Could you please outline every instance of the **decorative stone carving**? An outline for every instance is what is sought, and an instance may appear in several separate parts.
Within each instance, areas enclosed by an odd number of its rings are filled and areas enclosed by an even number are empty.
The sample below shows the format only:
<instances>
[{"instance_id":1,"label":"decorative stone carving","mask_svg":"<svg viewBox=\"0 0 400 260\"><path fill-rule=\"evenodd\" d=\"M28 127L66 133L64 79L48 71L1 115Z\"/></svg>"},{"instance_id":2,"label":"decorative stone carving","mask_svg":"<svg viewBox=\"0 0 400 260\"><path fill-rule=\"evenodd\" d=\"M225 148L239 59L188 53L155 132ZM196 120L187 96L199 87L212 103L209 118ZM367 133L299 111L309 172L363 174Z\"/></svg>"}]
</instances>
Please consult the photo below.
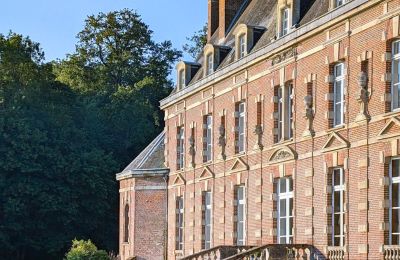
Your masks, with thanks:
<instances>
[{"instance_id":1,"label":"decorative stone carving","mask_svg":"<svg viewBox=\"0 0 400 260\"><path fill-rule=\"evenodd\" d=\"M225 133L225 129L224 125L220 125L219 130L219 132L218 143L221 148L221 156L224 161L226 158L225 150L226 144Z\"/></svg>"},{"instance_id":2,"label":"decorative stone carving","mask_svg":"<svg viewBox=\"0 0 400 260\"><path fill-rule=\"evenodd\" d=\"M308 95L304 97L305 110L305 114L304 117L307 121L307 127L304 133L303 132L303 136L314 136L315 133L313 129L314 112L313 105L313 100L312 96Z\"/></svg>"},{"instance_id":3,"label":"decorative stone carving","mask_svg":"<svg viewBox=\"0 0 400 260\"><path fill-rule=\"evenodd\" d=\"M268 161L269 164L275 164L287 161L294 160L297 158L297 154L291 149L290 148L285 146L285 147L278 148L278 149L273 152Z\"/></svg>"},{"instance_id":4,"label":"decorative stone carving","mask_svg":"<svg viewBox=\"0 0 400 260\"><path fill-rule=\"evenodd\" d=\"M195 153L196 155L195 146L195 141L193 136L190 136L189 141L189 154L190 154L192 159L191 161L191 165L194 169L195 165Z\"/></svg>"},{"instance_id":5,"label":"decorative stone carving","mask_svg":"<svg viewBox=\"0 0 400 260\"><path fill-rule=\"evenodd\" d=\"M264 149L263 148L262 142L263 130L263 129L261 125L257 124L255 127L254 134L256 134L258 138L257 141L257 145L260 150Z\"/></svg>"},{"instance_id":6,"label":"decorative stone carving","mask_svg":"<svg viewBox=\"0 0 400 260\"><path fill-rule=\"evenodd\" d=\"M272 58L272 64L273 66L282 62L286 60L295 56L297 52L295 48L290 48L292 49L286 50L278 54Z\"/></svg>"},{"instance_id":7,"label":"decorative stone carving","mask_svg":"<svg viewBox=\"0 0 400 260\"><path fill-rule=\"evenodd\" d=\"M365 120L369 120L370 118L367 111L367 107L370 95L368 88L368 76L366 72L362 71L359 75L357 81L358 81L359 89L356 96L356 100L358 101L360 108L359 114L358 114L356 118L356 122L365 121Z\"/></svg>"}]
</instances>

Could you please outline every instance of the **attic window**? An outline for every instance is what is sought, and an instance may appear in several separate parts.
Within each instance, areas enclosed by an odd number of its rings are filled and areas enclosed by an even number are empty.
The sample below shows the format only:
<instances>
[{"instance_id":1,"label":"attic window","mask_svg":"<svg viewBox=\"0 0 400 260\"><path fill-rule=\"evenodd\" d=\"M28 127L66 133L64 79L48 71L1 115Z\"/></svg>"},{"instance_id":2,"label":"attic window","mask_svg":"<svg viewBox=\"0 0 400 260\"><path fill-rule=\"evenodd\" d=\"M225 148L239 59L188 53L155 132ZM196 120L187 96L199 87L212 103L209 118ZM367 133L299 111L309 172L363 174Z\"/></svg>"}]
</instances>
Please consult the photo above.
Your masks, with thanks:
<instances>
[{"instance_id":1,"label":"attic window","mask_svg":"<svg viewBox=\"0 0 400 260\"><path fill-rule=\"evenodd\" d=\"M179 76L178 83L179 89L183 89L184 88L186 84L185 83L185 70L183 69L182 68L179 72Z\"/></svg>"},{"instance_id":2,"label":"attic window","mask_svg":"<svg viewBox=\"0 0 400 260\"><path fill-rule=\"evenodd\" d=\"M239 53L238 58L243 58L245 56L246 52L246 43L245 34L243 34L239 36L239 44L238 49Z\"/></svg>"},{"instance_id":3,"label":"attic window","mask_svg":"<svg viewBox=\"0 0 400 260\"><path fill-rule=\"evenodd\" d=\"M289 8L286 7L281 10L281 22L280 35L281 37L286 35L288 33L289 29Z\"/></svg>"},{"instance_id":4,"label":"attic window","mask_svg":"<svg viewBox=\"0 0 400 260\"><path fill-rule=\"evenodd\" d=\"M214 70L214 67L213 54L211 53L206 56L207 70L207 75L208 75L212 74Z\"/></svg>"}]
</instances>

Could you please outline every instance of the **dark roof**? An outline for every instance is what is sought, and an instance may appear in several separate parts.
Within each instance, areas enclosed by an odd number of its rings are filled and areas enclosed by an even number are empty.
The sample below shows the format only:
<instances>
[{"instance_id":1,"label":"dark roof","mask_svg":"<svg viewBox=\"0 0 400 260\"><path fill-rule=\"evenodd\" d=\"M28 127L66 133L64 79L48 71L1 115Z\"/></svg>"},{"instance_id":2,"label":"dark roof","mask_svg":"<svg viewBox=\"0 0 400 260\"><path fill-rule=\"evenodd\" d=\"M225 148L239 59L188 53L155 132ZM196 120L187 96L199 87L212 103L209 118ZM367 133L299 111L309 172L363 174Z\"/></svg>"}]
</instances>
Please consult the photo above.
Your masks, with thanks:
<instances>
[{"instance_id":1,"label":"dark roof","mask_svg":"<svg viewBox=\"0 0 400 260\"><path fill-rule=\"evenodd\" d=\"M164 162L165 162L164 151L165 143L164 145L165 136L165 132L163 132L155 138L121 173L117 173L117 179L121 179L129 177L137 177L153 175L163 175L168 174L169 170L165 167Z\"/></svg>"},{"instance_id":2,"label":"dark roof","mask_svg":"<svg viewBox=\"0 0 400 260\"><path fill-rule=\"evenodd\" d=\"M218 39L219 29L216 30L209 41L210 44L230 47L232 49L229 53L216 69L217 70L221 69L234 62L234 45L235 45L233 32L238 25L243 24L265 28L265 31L250 52L251 53L264 47L275 41L277 31L276 33L277 11L276 13L277 4L277 0L251 0L245 4L246 7L236 19L227 34L225 38L221 41ZM301 5L299 25L301 26L319 17L328 12L329 0L302 0ZM188 85L189 85L200 80L204 77L203 69L201 67ZM202 64L202 54L195 62ZM171 94L176 93L175 89Z\"/></svg>"}]
</instances>

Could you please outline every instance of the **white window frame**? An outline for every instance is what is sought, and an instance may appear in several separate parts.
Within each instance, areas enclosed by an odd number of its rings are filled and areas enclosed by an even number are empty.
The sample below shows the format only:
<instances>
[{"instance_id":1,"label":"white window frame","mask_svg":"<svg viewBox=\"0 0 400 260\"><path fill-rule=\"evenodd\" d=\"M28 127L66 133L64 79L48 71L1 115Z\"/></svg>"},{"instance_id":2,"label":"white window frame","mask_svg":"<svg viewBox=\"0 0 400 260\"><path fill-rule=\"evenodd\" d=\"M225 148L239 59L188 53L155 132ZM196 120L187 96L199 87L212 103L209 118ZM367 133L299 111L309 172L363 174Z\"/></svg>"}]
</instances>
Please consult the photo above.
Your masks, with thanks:
<instances>
[{"instance_id":1,"label":"white window frame","mask_svg":"<svg viewBox=\"0 0 400 260\"><path fill-rule=\"evenodd\" d=\"M205 200L204 198L205 203L204 208L204 213L205 217L204 222L204 227L203 225L205 237L204 238L204 249L210 249L212 245L212 192L210 191L206 191L204 192ZM207 212L209 212L210 219L207 219ZM207 203L207 195L209 198L209 203ZM205 239L207 238L207 231L209 240Z\"/></svg>"},{"instance_id":2,"label":"white window frame","mask_svg":"<svg viewBox=\"0 0 400 260\"><path fill-rule=\"evenodd\" d=\"M392 87L391 91L392 97L392 111L399 111L400 109L400 40L398 40L392 43ZM398 64L396 69L395 64ZM397 68L397 73L396 74L396 70Z\"/></svg>"},{"instance_id":3,"label":"white window frame","mask_svg":"<svg viewBox=\"0 0 400 260\"><path fill-rule=\"evenodd\" d=\"M183 250L184 244L184 200L183 196L179 196L178 198L177 196L177 205L178 203L176 210L176 219L177 217L176 224L178 225L177 230L178 234L177 232L176 237L177 241L176 246L176 250Z\"/></svg>"},{"instance_id":4,"label":"white window frame","mask_svg":"<svg viewBox=\"0 0 400 260\"><path fill-rule=\"evenodd\" d=\"M333 123L334 127L340 126L344 124L345 122L345 92L344 94L345 88L345 63L341 62L334 65L334 90L333 94L334 110L333 112L334 116L334 121ZM339 100L337 97L337 92L339 88L339 83L340 85L341 96ZM337 115L337 109L338 105L340 108L340 114L338 119ZM339 71L341 74L337 77Z\"/></svg>"},{"instance_id":5,"label":"white window frame","mask_svg":"<svg viewBox=\"0 0 400 260\"><path fill-rule=\"evenodd\" d=\"M293 236L294 238L293 229L293 211L294 210L290 211L290 203L292 203L292 209L294 209L293 201L293 178L279 178L276 184L277 186L277 197L278 195L277 204L278 213L277 216L277 243L281 245L281 238L285 239L285 244L289 244L293 243ZM285 222L285 234L281 235L281 227L280 223L282 218ZM286 213L284 214L282 213L281 204L280 206L281 201L284 201L286 209ZM285 187L287 188L282 191L280 185L282 181L286 182Z\"/></svg>"},{"instance_id":6,"label":"white window frame","mask_svg":"<svg viewBox=\"0 0 400 260\"><path fill-rule=\"evenodd\" d=\"M214 71L214 62L213 53L209 53L206 57L207 63L207 75L209 75L213 73Z\"/></svg>"},{"instance_id":7,"label":"white window frame","mask_svg":"<svg viewBox=\"0 0 400 260\"><path fill-rule=\"evenodd\" d=\"M393 184L399 184L399 190L398 194L400 198L400 174L398 177L393 177L393 162L396 161L400 161L400 157L396 157L391 159L389 167L389 176L390 180L389 191L389 206L390 204L389 211L389 245L393 245L393 235L398 235L400 236L400 232L398 233L393 233L393 220L392 218L393 210L399 210L400 212L400 207L393 207ZM400 238L398 240L400 245ZM399 197L398 200L400 203L400 199Z\"/></svg>"},{"instance_id":8,"label":"white window frame","mask_svg":"<svg viewBox=\"0 0 400 260\"><path fill-rule=\"evenodd\" d=\"M289 33L290 21L290 8L288 7L286 7L281 9L281 16L280 33L281 38Z\"/></svg>"},{"instance_id":9,"label":"white window frame","mask_svg":"<svg viewBox=\"0 0 400 260\"><path fill-rule=\"evenodd\" d=\"M236 245L240 246L241 245L245 245L246 241L246 194L246 190L244 185L239 185L241 186L236 186L236 193L237 197L235 198L236 202L236 204L238 208L242 206L243 208L242 212L243 216L242 217L242 221L239 221L239 210L237 210L236 223L236 229L235 231L237 235L236 236ZM242 226L242 237L239 237L239 226ZM239 190L242 190L243 197L239 200Z\"/></svg>"},{"instance_id":10,"label":"white window frame","mask_svg":"<svg viewBox=\"0 0 400 260\"><path fill-rule=\"evenodd\" d=\"M332 214L331 227L332 225L332 246L338 246L343 247L345 244L345 236L344 232L345 220L345 207L344 209L345 201L345 180L344 169L342 168L333 168L332 173L332 186L333 188L331 200ZM340 219L340 228L339 235L335 235L335 215L339 215ZM340 208L338 212L335 211L335 193L339 192L337 193L339 193L340 201L339 200L340 206ZM335 178L336 174L340 174L339 181L340 179L340 183L339 185L335 185ZM335 238L339 238L340 240L339 245L335 245Z\"/></svg>"},{"instance_id":11,"label":"white window frame","mask_svg":"<svg viewBox=\"0 0 400 260\"><path fill-rule=\"evenodd\" d=\"M212 115L207 115L206 118L206 123L204 127L205 127L206 131L206 136L204 136L206 144L206 149L204 152L206 156L206 162L208 162L212 161L212 142L213 144L212 132L213 120Z\"/></svg>"},{"instance_id":12,"label":"white window frame","mask_svg":"<svg viewBox=\"0 0 400 260\"><path fill-rule=\"evenodd\" d=\"M178 170L182 170L184 168L185 162L185 129L182 125L180 128L179 126L179 132L177 137L178 141L178 150L179 154L178 159Z\"/></svg>"},{"instance_id":13,"label":"white window frame","mask_svg":"<svg viewBox=\"0 0 400 260\"><path fill-rule=\"evenodd\" d=\"M238 49L239 53L238 57L239 59L243 58L246 54L246 34L241 34L238 38L238 45L239 43Z\"/></svg>"},{"instance_id":14,"label":"white window frame","mask_svg":"<svg viewBox=\"0 0 400 260\"><path fill-rule=\"evenodd\" d=\"M288 139L294 138L293 137L293 119L294 121L293 114L293 109L294 95L294 91L293 84L291 83L289 83L287 87L288 102L287 105L287 118L288 124L287 122L288 132Z\"/></svg>"},{"instance_id":15,"label":"white window frame","mask_svg":"<svg viewBox=\"0 0 400 260\"><path fill-rule=\"evenodd\" d=\"M245 132L246 124L246 111L245 102L240 102L238 105L238 150L239 153L244 153L246 145L245 146L246 140L246 130Z\"/></svg>"},{"instance_id":16,"label":"white window frame","mask_svg":"<svg viewBox=\"0 0 400 260\"><path fill-rule=\"evenodd\" d=\"M284 101L283 92L283 88L281 85L278 89L278 142L282 141L283 139L284 134L283 133L284 129L283 114Z\"/></svg>"}]
</instances>

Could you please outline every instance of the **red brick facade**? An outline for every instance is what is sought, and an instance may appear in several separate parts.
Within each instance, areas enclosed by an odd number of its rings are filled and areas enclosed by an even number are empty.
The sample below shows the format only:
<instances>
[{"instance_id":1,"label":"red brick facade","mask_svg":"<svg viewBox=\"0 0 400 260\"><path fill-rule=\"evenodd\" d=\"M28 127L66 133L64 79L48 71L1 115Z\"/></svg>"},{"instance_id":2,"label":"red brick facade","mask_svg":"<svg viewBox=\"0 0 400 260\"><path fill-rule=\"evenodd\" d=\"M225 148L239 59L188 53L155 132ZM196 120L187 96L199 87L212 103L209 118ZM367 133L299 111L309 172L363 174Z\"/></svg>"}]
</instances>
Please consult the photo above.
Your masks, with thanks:
<instances>
[{"instance_id":1,"label":"red brick facade","mask_svg":"<svg viewBox=\"0 0 400 260\"><path fill-rule=\"evenodd\" d=\"M120 247L119 249L121 260L133 259L134 256L138 260L153 260L164 259L165 251L166 231L166 211L167 193L165 187L165 180L161 177L142 177L138 178L130 178L120 180L120 224L119 235L120 239L119 243ZM125 228L125 209L127 204L129 206L128 237L126 241Z\"/></svg>"},{"instance_id":2,"label":"red brick facade","mask_svg":"<svg viewBox=\"0 0 400 260\"><path fill-rule=\"evenodd\" d=\"M301 32L301 26L297 36L289 38L274 50L247 60L242 65L226 69L223 75L207 81L199 87L162 104L166 117L166 161L170 170L168 189L168 259L174 259L182 255L190 255L203 249L203 226L202 195L204 191L212 191L212 247L220 245L232 245L236 244L234 190L237 185L245 185L246 196L245 245L259 245L277 243L277 209L275 181L280 178L290 176L293 180L293 244L313 244L320 255L326 256L332 243L331 232L332 169L340 166L344 171L344 244L342 248L346 259L382 259L384 245L388 245L389 207L388 179L390 159L400 156L400 112L392 112L390 95L391 89L391 65L390 54L393 40L399 39L399 24L400 0L382 1L370 0L339 15L332 13L332 19L309 31ZM277 140L277 104L275 87L293 84L293 137L283 141ZM332 90L333 65L344 62L345 101L344 124L339 127L333 127L332 118L333 107ZM234 144L237 137L235 118L235 106L238 102L245 102L245 153L238 154ZM212 114L213 129L212 162L203 163L204 115ZM176 250L176 199L180 195L184 200L184 250ZM359 117L361 104L359 78L362 71L368 75L367 120ZM177 128L182 126L185 130L185 167L181 170L177 170ZM224 157L223 146L219 145L221 122L224 123L226 145ZM307 118L304 100L305 96L311 96L311 117ZM139 204L145 194L131 192L130 199ZM261 119L262 136L254 132ZM144 207L139 210L150 211L161 210ZM127 184L121 182L121 190ZM122 195L121 206L126 199ZM123 245L121 252L128 250ZM191 147L189 137L193 138Z\"/></svg>"}]
</instances>

